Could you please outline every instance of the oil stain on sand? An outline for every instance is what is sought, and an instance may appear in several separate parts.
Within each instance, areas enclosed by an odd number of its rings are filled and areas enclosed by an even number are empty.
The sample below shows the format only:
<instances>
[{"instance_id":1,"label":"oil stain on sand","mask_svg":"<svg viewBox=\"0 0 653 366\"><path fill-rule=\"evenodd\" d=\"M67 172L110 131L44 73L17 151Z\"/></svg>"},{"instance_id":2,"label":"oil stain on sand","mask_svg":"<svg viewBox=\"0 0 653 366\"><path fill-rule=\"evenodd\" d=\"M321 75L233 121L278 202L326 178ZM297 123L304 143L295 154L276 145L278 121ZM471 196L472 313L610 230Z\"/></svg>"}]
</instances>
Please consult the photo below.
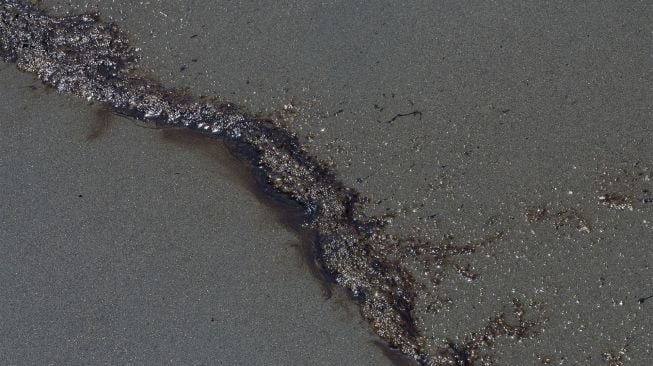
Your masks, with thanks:
<instances>
[{"instance_id":1,"label":"oil stain on sand","mask_svg":"<svg viewBox=\"0 0 653 366\"><path fill-rule=\"evenodd\" d=\"M523 242L542 243L537 249L522 254L520 264L530 257L565 251L582 256L592 252L588 244L600 242L612 211L623 207L635 217L623 217L626 223L636 222L650 210L646 204L648 167L645 160L633 165L631 159L623 163L631 179L620 178L622 167L596 168L595 189L586 196L570 195L565 192L526 195L504 209L484 213L468 231L453 219L439 223L442 227L426 235L400 224L407 218L436 221L432 214L420 215L420 205L373 214L374 208L383 208L383 203L373 199L368 191L363 195L341 183L329 164L314 159L295 134L274 120L254 118L242 113L233 104L192 97L184 92L166 89L154 81L139 76L131 46L115 26L103 24L94 16L52 17L22 2L6 2L3 6L2 54L6 60L16 62L21 69L34 73L61 92L69 92L104 104L114 112L155 125L186 128L221 139L249 161L256 177L275 191L300 205L305 215L305 226L315 234L316 256L324 275L349 290L375 332L392 347L425 364L482 364L510 358L501 352L541 338L545 329L565 326L553 321L545 306L548 297L562 296L564 286L551 279L544 290L531 292L519 291L478 305L486 311L475 317L458 313L470 299L482 298L483 281L489 281L511 266L507 258L519 251L505 249ZM426 196L443 197L462 185L462 169L442 169L439 179L427 185ZM633 348L636 331L631 335L609 340L604 351L586 357L602 358L609 363L622 358L621 349ZM535 356L545 362L562 362L566 356L543 353ZM461 154L461 167L480 150L479 144ZM439 329L458 329L455 336L438 334ZM633 231L635 240L647 233L646 228ZM460 324L441 324L443 317ZM466 283L476 284L475 291L464 287ZM92 37L77 37L80 33L89 31ZM524 253L534 246L524 245L520 250ZM588 198L597 206L586 208ZM548 262L530 261L532 267ZM462 213L460 222L471 222ZM407 114L400 110L389 117ZM622 206L621 201L631 202L631 206Z\"/></svg>"}]
</instances>

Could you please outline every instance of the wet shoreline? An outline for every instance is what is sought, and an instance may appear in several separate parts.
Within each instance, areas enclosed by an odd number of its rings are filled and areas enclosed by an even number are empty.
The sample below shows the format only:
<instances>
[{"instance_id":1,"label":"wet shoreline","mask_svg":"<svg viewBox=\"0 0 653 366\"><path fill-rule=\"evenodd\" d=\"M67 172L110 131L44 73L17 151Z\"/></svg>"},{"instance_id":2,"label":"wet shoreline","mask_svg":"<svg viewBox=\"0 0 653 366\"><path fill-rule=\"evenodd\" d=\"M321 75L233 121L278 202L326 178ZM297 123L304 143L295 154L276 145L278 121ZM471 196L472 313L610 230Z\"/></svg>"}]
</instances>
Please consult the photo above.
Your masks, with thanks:
<instances>
[{"instance_id":1,"label":"wet shoreline","mask_svg":"<svg viewBox=\"0 0 653 366\"><path fill-rule=\"evenodd\" d=\"M282 202L288 195L301 203L300 211L309 216L308 225L323 235L316 241L318 249L327 248L317 252L323 268L331 269L325 272L351 291L352 297L362 305L363 314L390 343L396 346L404 346L403 351L427 363L439 364L477 360L492 362L494 338L504 336L532 340L539 329L533 322L537 323L537 309L534 317L522 318L525 304L538 308L538 299L546 305L558 296L559 291L572 291L573 295L586 292L581 289L568 288L557 278L552 286L547 276L540 271L555 264L546 258L547 246L553 246L554 258L563 264L567 251L591 248L595 250L579 251L591 261L598 260L609 267L615 260L600 258L601 243L605 243L603 230L615 237L624 236L624 232L607 227L615 219L615 226L636 228L631 236L637 244L646 236L641 228L636 227L638 217L646 227L647 173L649 169L646 162L630 164L638 159L637 141L626 138L613 138L618 144L631 143L619 155L621 163L607 159L605 168L597 167L598 173L587 170L594 149L589 148L581 149L573 156L574 149L564 146L579 143L591 143L593 135L581 134L574 129L575 107L580 99L582 104L585 83L582 77L574 78L568 75L566 79L562 77L557 81L571 79L570 85L579 96L571 94L567 102L559 107L568 112L566 116L543 112L558 106L556 96L541 105L537 104L542 95L531 102L534 107L524 109L526 104L518 104L517 107L493 105L510 102L495 96L498 92L491 88L484 93L473 94L469 106L483 117L473 116L491 124L490 128L475 130L474 125L445 124L445 130L430 133L452 134L464 140L464 153L460 153L460 162L452 164L457 158L452 159L446 150L436 149L433 153L444 160L437 168L444 173L438 177L441 182L428 185L433 192L427 194L438 198L436 206L426 204L433 213L420 213L421 207L418 203L397 214L391 212L374 216L368 213L368 208L381 205L380 200L369 203L354 190L349 190L335 180L335 173L329 173L331 163L320 163L302 157L306 152L300 148L295 138L279 131L282 121L251 118L240 112L235 105L203 98L198 104L192 104L195 99L184 92L178 92L157 87L138 96L136 112L132 109L113 109L119 114L141 118L156 126L165 126L179 108L185 112L199 109L209 112L197 119L190 118L189 127L205 131L209 131L246 140L245 145L253 144L256 148L237 146L235 150L252 162L259 187L268 187L271 192L281 192ZM419 111L419 118L414 116L400 119L384 128L393 131L402 131L407 136L423 127L427 127L426 132L434 128L426 125L434 113L423 106L413 107L413 102L409 99L409 104L395 113L384 111L385 106L374 104L374 109L379 112L378 121L386 121L393 115L403 115L412 110ZM510 295L502 300L486 301L483 295L483 286L475 285L480 293L473 295L465 285L450 283L451 273L466 282L487 284L487 278L496 278L501 282L501 270L507 270L506 277L513 278L511 282L522 282L516 296ZM442 222L459 220L460 227L451 230L452 234L443 231L444 238L440 238L438 229L434 237L428 230L424 240L420 240L406 224L395 224L398 220L410 216L411 212L421 220L419 225L430 225L431 221ZM428 134L422 142L418 138L404 139L405 146L398 148L391 145L382 154L383 158L370 166L381 170L386 157L392 159L391 151L400 151L407 162L407 151L413 149L417 152L430 141ZM300 167L308 167L308 178L319 176L318 183L327 187L325 196L314 192L300 192L307 187L312 187L301 180L283 179L287 177L296 177L295 164ZM511 277L510 271L525 265L529 268L536 266L530 260L530 256L538 257L542 269L532 271L533 278L543 277L541 283L530 285L527 277ZM105 64L96 70L81 70L86 77L114 78L113 72L120 74L121 67L130 67L110 60L108 69ZM465 314L460 302L477 301L483 306L483 314L477 317L489 317L489 323L467 320L470 313ZM447 332L457 334L462 328L466 333L442 345L441 339L434 339L430 332L440 334L433 327L442 323L449 323ZM585 177L549 181L541 176L548 171L553 175L558 170L573 177L573 173L566 173L565 169L574 170L579 165ZM581 267L577 273L573 263L564 270L574 277L583 278L585 288L591 288L593 281L587 267ZM507 204L510 209L497 208L479 209L480 223L472 223L479 220L478 216L470 215L481 205L472 198L493 206L485 197L495 195L502 205ZM509 156L515 151L533 155L533 161L527 165L529 173L522 173L517 169L511 170L511 163L525 164L529 159L514 159ZM74 92L95 98L101 88L93 90L76 89L75 80L67 79L62 89L72 88ZM400 195L407 191L400 186L402 179L389 178L374 178L377 184L395 186ZM572 161L550 159L544 154L533 153L536 146L550 154L565 156L567 150L572 152ZM508 171L506 175L498 179L498 183L487 179L495 176L480 174L488 165L500 172ZM616 128L628 128L631 133L637 132L639 121L635 115L632 125L625 123L616 123ZM355 187L364 186L369 174L352 182L354 177L345 175L349 186ZM515 201L520 200L516 209L512 207L515 203L501 195L513 195L506 187L514 185L517 191ZM506 85L514 87L511 83L525 83L517 79L520 72L508 73ZM522 73L527 79L523 88L528 96L532 75L539 75L537 70L534 74ZM475 106L476 98L491 98L488 108ZM369 294L374 293L376 288L382 288L381 301L370 301ZM640 129L639 142L645 154L647 150L645 131ZM453 317L465 323L438 320L432 313ZM546 94L551 89L540 81L540 87L534 89L533 95L537 96L537 92ZM597 174L595 193L591 191L593 185L584 183L591 174ZM390 235L386 230L391 219L395 222L393 230L399 229L399 236ZM148 89L147 85L154 83L151 77L144 82L136 80L134 85ZM346 106L334 114L334 118L346 118L347 112ZM464 191L458 197L444 194L452 189L452 183L455 189ZM544 119L542 126L527 122L534 117ZM414 187L417 178L422 178L417 175L414 180L402 180L408 187ZM488 82L482 74L468 79L475 83L479 80ZM418 323L418 327L425 339L420 339L420 335L409 323ZM590 92L591 96L602 97L603 91L600 86L598 91ZM510 133L501 132L505 122L512 127ZM500 146L507 141L506 147L497 149L491 146L501 140ZM487 185L475 183L474 177L487 180ZM378 192L366 186L365 193L371 196ZM595 346L581 350L588 353L592 348L595 355L600 355ZM542 184L529 182L530 176L546 183ZM624 211L612 218L608 210ZM533 296L529 295L533 285L540 289ZM504 92L506 99L514 98L514 92ZM291 219L291 227L302 221L301 214L298 220ZM547 189L561 190L560 194L548 194ZM439 141L447 146L448 142L438 137L431 137L435 141ZM538 354L537 358L543 360L556 358ZM384 94L382 98L395 99L395 94ZM386 187L376 187L378 191L388 194ZM507 265L510 257L516 258L512 267ZM132 98L126 91L123 95L123 101ZM258 171L262 159L267 167ZM604 123L599 128L609 129L610 123ZM627 313L631 320L640 313ZM561 48L574 54L576 48ZM534 143L519 143L525 137ZM606 158L599 153L594 152L594 158ZM146 95L155 95L154 100L146 100ZM64 52L76 49L74 44L70 50L66 44ZM604 284L606 275L602 273L600 283ZM504 315L491 316L501 309ZM392 272L400 274L398 283ZM515 218L526 218L524 223L520 223ZM514 252L514 255L498 255L505 252ZM480 255L486 255L490 260L483 261ZM466 128L470 129L472 136L464 133ZM492 261L496 263L491 269L487 263ZM533 51L527 45L522 51ZM414 193L421 195L419 185ZM508 159L505 164L497 164L503 159ZM402 232L406 233L407 239L401 239ZM558 347L548 352L559 353ZM571 306L564 302L555 306ZM539 344L541 337L536 337L535 344ZM619 345L621 341L617 340L610 344ZM21 67L31 68L28 62ZM425 278L420 277L422 271L426 272ZM515 308L509 310L511 300ZM412 318L413 313L417 314L417 321ZM554 52L565 53L554 47ZM553 128L552 133L547 133L547 128ZM330 203L323 207L318 202ZM328 234L333 231L339 234L332 236ZM496 53L494 49L488 51L491 55ZM166 105L171 97L174 103ZM433 288L424 288L433 282ZM565 318L561 317L555 321L562 322ZM601 293L599 289L589 295ZM349 153L358 149L350 147ZM552 329L562 329L559 324ZM643 291L636 299L643 298ZM399 314L399 321L392 315ZM449 110L449 114L455 115L455 111ZM450 218L442 218L445 212ZM621 250L629 247L616 246ZM492 195L484 193L487 188ZM447 204L456 206L447 209ZM161 95L167 95L160 99L155 99ZM615 112L615 118L619 118L619 113ZM245 122L238 127L239 120ZM578 88L573 82L581 83ZM218 124L211 124L214 118ZM618 166L624 166L620 173ZM423 344L424 348L413 346ZM537 37L545 33L535 33ZM400 270L404 266L410 270ZM467 227L475 228L468 232ZM91 23L97 20L89 18ZM403 163L399 155L399 164ZM285 214L290 212L282 208ZM631 215L626 211L635 211ZM511 319L505 319L506 313ZM416 166L414 161L410 168ZM567 186L575 188L558 188ZM458 307L451 308L452 303ZM580 123L588 123L581 119ZM460 133L455 135L459 127ZM354 171L348 175L359 173ZM401 198L393 199L401 202ZM575 140L568 136L575 136ZM465 210L471 214L464 214Z\"/></svg>"}]
</instances>

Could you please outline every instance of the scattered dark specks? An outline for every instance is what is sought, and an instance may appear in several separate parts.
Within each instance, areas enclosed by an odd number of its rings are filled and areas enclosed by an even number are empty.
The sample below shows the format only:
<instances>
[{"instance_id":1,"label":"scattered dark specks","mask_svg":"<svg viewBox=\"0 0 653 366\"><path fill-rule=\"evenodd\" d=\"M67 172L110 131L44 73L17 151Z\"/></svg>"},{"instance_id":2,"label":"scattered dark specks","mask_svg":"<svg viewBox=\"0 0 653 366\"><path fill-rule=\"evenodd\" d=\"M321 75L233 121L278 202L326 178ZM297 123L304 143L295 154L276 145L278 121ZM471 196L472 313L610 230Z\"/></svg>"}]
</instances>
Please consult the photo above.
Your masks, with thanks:
<instances>
[{"instance_id":1,"label":"scattered dark specks","mask_svg":"<svg viewBox=\"0 0 653 366\"><path fill-rule=\"evenodd\" d=\"M591 230L588 220L582 216L580 212L572 208L558 210L554 212L543 206L536 208L528 209L525 214L528 222L532 224L545 221L552 222L556 230L559 230L565 227L573 227L580 232L589 233Z\"/></svg>"},{"instance_id":2,"label":"scattered dark specks","mask_svg":"<svg viewBox=\"0 0 653 366\"><path fill-rule=\"evenodd\" d=\"M468 264L464 266L460 265L454 265L456 272L462 276L469 282L473 281L477 279L479 275L477 272L472 269L470 264Z\"/></svg>"},{"instance_id":3,"label":"scattered dark specks","mask_svg":"<svg viewBox=\"0 0 653 366\"><path fill-rule=\"evenodd\" d=\"M546 319L543 314L541 304L531 299L526 306L521 300L513 298L513 311L500 311L482 328L467 334L459 340L449 340L447 346L438 350L434 358L434 364L439 365L497 365L491 350L498 337L506 337L519 340L529 339L541 332Z\"/></svg>"},{"instance_id":4,"label":"scattered dark specks","mask_svg":"<svg viewBox=\"0 0 653 366\"><path fill-rule=\"evenodd\" d=\"M615 192L610 192L603 195L599 197L599 200L605 205L611 208L616 209L622 210L626 209L633 210L632 203L632 196L621 193Z\"/></svg>"},{"instance_id":5,"label":"scattered dark specks","mask_svg":"<svg viewBox=\"0 0 653 366\"><path fill-rule=\"evenodd\" d=\"M603 360L607 362L609 366L623 366L628 358L626 355L628 351L628 344L627 344L617 351L611 350L613 351L605 352L602 355Z\"/></svg>"}]
</instances>

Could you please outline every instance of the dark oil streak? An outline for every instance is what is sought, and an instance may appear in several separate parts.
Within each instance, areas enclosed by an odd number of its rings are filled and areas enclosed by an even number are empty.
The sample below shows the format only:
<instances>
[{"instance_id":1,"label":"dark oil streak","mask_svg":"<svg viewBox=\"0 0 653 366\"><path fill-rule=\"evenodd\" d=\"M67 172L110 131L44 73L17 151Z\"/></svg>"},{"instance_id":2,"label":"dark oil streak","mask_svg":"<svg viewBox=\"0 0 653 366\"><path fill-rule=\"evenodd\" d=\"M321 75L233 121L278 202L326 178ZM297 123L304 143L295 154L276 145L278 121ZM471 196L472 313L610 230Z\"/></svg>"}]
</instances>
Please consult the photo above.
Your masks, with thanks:
<instances>
[{"instance_id":1,"label":"dark oil streak","mask_svg":"<svg viewBox=\"0 0 653 366\"><path fill-rule=\"evenodd\" d=\"M653 298L653 295L650 295L650 296L639 298L638 301L639 304L642 304L646 301L652 298Z\"/></svg>"},{"instance_id":2,"label":"dark oil streak","mask_svg":"<svg viewBox=\"0 0 653 366\"><path fill-rule=\"evenodd\" d=\"M325 298L332 298L331 284L335 283L333 279L328 277L321 269L316 261L316 250L317 246L315 233L304 226L305 220L303 208L295 202L269 188L261 171L251 164L251 158L247 159L248 153L233 147L229 148L224 141L208 137L186 129L176 128L164 128L159 131L162 142L183 146L187 149L197 151L218 162L222 167L226 167L227 178L245 189L260 202L269 209L275 221L296 235L301 244L296 247L311 275L318 280Z\"/></svg>"},{"instance_id":3,"label":"dark oil streak","mask_svg":"<svg viewBox=\"0 0 653 366\"><path fill-rule=\"evenodd\" d=\"M391 348L386 344L377 341L373 343L385 356L394 366L416 366L419 364L418 361L400 352L396 349Z\"/></svg>"},{"instance_id":4,"label":"dark oil streak","mask_svg":"<svg viewBox=\"0 0 653 366\"><path fill-rule=\"evenodd\" d=\"M399 114L397 114L395 116L388 120L383 122L389 124L394 122L398 119L403 117L412 116L417 116L421 121L422 117L422 112L417 110L407 113ZM382 121L377 121L380 122Z\"/></svg>"}]
</instances>

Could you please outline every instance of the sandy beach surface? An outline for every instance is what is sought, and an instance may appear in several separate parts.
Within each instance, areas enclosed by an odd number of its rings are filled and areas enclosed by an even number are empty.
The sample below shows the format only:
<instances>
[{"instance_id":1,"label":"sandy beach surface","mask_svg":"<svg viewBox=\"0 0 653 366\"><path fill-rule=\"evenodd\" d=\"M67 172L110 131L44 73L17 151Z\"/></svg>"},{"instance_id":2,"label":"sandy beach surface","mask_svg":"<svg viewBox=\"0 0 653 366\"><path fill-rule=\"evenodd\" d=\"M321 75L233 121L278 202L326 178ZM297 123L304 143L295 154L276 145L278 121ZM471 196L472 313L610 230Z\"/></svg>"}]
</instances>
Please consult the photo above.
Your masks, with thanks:
<instances>
[{"instance_id":1,"label":"sandy beach surface","mask_svg":"<svg viewBox=\"0 0 653 366\"><path fill-rule=\"evenodd\" d=\"M132 121L109 114L76 98L56 94L29 75L18 72L13 65L1 65L0 112L4 133L1 138L2 202L0 245L3 257L0 269L0 316L3 320L0 330L0 363L5 365L174 364L180 365L311 364L327 365L350 364L374 365L389 364L356 309L345 296L336 292L328 300L324 288L308 267L300 238L291 232L243 185L227 151L212 141L136 126Z\"/></svg>"},{"instance_id":2,"label":"sandy beach surface","mask_svg":"<svg viewBox=\"0 0 653 366\"><path fill-rule=\"evenodd\" d=\"M428 353L435 355L443 344L461 344L460 357L473 350L498 365L646 365L653 357L653 248L653 64L652 53L653 10L644 2L568 2L510 1L463 4L452 1L379 2L343 1L226 2L220 1L47 1L42 4L57 14L95 11L121 28L139 50L141 72L166 85L232 101L254 114L281 119L316 157L333 165L340 179L369 199L369 215L392 214L389 230L399 236L424 238L435 246L474 246L474 252L439 261L421 252L405 263L420 286L413 314ZM329 300L306 260L301 239L284 226L279 214L252 194L246 174L222 147L185 134L166 133L111 114L74 97L58 95L9 64L3 64L0 73L2 204L0 315L8 320L2 328L3 363L266 364L390 364L348 296L336 291ZM498 324L517 324L523 317L534 324L524 334L494 338L489 347L473 348L470 340Z\"/></svg>"}]
</instances>

